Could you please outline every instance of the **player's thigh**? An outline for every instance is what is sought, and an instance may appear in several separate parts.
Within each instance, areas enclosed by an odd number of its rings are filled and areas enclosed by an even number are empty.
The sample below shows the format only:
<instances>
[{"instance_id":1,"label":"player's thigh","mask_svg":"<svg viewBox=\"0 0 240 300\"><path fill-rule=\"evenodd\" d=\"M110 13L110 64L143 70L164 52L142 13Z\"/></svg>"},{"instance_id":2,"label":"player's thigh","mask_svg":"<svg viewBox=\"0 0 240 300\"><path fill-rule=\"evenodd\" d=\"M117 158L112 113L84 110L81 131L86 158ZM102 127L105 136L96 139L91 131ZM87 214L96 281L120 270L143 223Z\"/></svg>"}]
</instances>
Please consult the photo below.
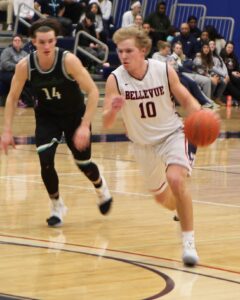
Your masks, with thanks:
<instances>
[{"instance_id":1,"label":"player's thigh","mask_svg":"<svg viewBox=\"0 0 240 300\"><path fill-rule=\"evenodd\" d=\"M83 151L79 151L75 146L73 141L73 137L75 133L75 132L80 125L81 123L82 117L81 113L76 113L76 115L69 118L67 123L64 128L65 139L68 146L71 151L73 156L76 161L83 161L90 160L91 156L91 134L90 137L90 143L88 147L84 150Z\"/></svg>"},{"instance_id":2,"label":"player's thigh","mask_svg":"<svg viewBox=\"0 0 240 300\"><path fill-rule=\"evenodd\" d=\"M187 169L190 175L195 156L193 149L191 149L188 143L182 130L183 129L179 129L168 137L165 141L161 148L162 157L164 162L167 167L171 165L176 165L181 166Z\"/></svg>"},{"instance_id":3,"label":"player's thigh","mask_svg":"<svg viewBox=\"0 0 240 300\"><path fill-rule=\"evenodd\" d=\"M49 116L36 116L36 127L35 131L36 145L38 147L46 145L54 141L55 140L59 142L60 142L62 135L62 131L58 121L57 118L56 118Z\"/></svg>"},{"instance_id":4,"label":"player's thigh","mask_svg":"<svg viewBox=\"0 0 240 300\"><path fill-rule=\"evenodd\" d=\"M144 179L145 183L147 187L151 192L159 190L165 184L166 180L166 176L165 169L166 171L166 166L161 157L162 156L157 153L155 146L144 146L134 145L134 154L137 162L139 166Z\"/></svg>"}]
</instances>

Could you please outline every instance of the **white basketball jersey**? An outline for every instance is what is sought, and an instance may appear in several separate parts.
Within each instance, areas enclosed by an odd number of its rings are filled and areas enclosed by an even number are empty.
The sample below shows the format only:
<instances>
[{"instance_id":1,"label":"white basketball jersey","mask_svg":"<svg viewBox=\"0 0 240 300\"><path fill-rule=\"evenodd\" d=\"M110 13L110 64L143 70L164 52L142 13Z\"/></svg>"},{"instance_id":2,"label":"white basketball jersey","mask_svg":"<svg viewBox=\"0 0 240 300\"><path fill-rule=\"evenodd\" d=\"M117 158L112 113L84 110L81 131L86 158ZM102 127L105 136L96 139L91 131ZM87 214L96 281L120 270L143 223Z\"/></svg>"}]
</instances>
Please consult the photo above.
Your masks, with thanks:
<instances>
[{"instance_id":1,"label":"white basketball jersey","mask_svg":"<svg viewBox=\"0 0 240 300\"><path fill-rule=\"evenodd\" d=\"M122 109L122 114L125 125L127 129L128 137L134 142L142 145L151 144L155 144L182 126L182 122L176 112L174 103L171 98L168 79L167 68L166 63L160 62L149 58L148 63L148 69L143 79L139 80L129 75L122 65L112 72L117 81L120 94L125 97L125 103Z\"/></svg>"}]
</instances>

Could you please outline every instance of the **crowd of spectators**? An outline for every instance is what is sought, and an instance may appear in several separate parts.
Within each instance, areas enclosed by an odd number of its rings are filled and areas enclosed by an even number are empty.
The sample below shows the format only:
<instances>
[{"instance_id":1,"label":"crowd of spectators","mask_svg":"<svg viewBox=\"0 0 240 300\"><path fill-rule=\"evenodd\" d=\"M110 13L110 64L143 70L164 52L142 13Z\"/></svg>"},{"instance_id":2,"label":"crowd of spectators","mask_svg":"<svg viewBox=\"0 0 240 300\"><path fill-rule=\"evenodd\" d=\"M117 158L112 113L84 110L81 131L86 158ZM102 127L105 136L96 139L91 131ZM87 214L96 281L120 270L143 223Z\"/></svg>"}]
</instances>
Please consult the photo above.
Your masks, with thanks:
<instances>
[{"instance_id":1,"label":"crowd of spectators","mask_svg":"<svg viewBox=\"0 0 240 300\"><path fill-rule=\"evenodd\" d=\"M130 6L130 10L125 12L122 16L122 27L131 26L136 26L140 30L144 30L150 37L152 41L152 47L149 57L160 60L164 60L168 63L173 65L179 76L181 81L195 96L201 104L209 107L213 106L224 105L225 99L224 95L232 95L235 104L240 103L240 69L238 59L234 52L234 45L231 41L226 41L221 37L216 28L210 25L201 30L197 26L198 19L194 16L189 16L185 22L181 24L179 28L175 28L166 14L166 4L162 0L157 3L154 11L146 16L142 15L141 1L132 0ZM79 31L84 31L100 41L108 44L114 29L114 21L112 15L112 1L108 0L0 0L0 10L6 10L7 14L5 25L6 30L12 30L14 22L18 13L19 6L22 2L28 5L20 10L20 17L29 23L33 23L38 17L31 8L35 9L45 17L58 19L61 25L61 34L63 37L70 36L74 38ZM89 53L100 59L104 58L104 52L101 46L83 35L79 40L79 45ZM101 66L97 63L93 62L89 57L82 55L81 59L86 67L93 72L101 70ZM27 37L28 33L27 27L22 25L19 21L18 30L19 36L23 35ZM24 47L27 52L34 50L30 42ZM0 73L5 72L4 68L1 63L1 68ZM17 56L13 54L13 61ZM4 51L1 55L6 55ZM1 56L0 61L4 59Z\"/></svg>"}]
</instances>

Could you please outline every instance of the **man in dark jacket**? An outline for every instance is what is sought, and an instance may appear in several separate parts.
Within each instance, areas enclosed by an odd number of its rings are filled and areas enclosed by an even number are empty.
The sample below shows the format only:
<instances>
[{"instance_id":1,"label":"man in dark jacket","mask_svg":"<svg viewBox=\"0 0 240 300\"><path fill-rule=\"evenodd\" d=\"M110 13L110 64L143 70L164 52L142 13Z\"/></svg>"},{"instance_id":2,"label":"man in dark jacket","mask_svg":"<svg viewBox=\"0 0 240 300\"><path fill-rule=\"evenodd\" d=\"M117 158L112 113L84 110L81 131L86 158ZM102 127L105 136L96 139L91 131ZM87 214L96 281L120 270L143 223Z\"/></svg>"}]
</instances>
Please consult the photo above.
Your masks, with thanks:
<instances>
[{"instance_id":1,"label":"man in dark jacket","mask_svg":"<svg viewBox=\"0 0 240 300\"><path fill-rule=\"evenodd\" d=\"M155 12L151 13L150 15L146 17L145 22L149 23L151 27L151 31L153 32L156 39L159 40L166 40L167 34L169 29L171 25L171 23L167 15L166 14L166 6L165 2L161 1L162 2L157 3Z\"/></svg>"},{"instance_id":2,"label":"man in dark jacket","mask_svg":"<svg viewBox=\"0 0 240 300\"><path fill-rule=\"evenodd\" d=\"M181 42L181 43L183 47L183 52L186 56L188 58L193 59L198 51L199 51L197 39L190 33L190 28L188 24L186 23L182 23L180 29L180 35L177 36L173 38L172 45L173 45L177 42Z\"/></svg>"}]
</instances>

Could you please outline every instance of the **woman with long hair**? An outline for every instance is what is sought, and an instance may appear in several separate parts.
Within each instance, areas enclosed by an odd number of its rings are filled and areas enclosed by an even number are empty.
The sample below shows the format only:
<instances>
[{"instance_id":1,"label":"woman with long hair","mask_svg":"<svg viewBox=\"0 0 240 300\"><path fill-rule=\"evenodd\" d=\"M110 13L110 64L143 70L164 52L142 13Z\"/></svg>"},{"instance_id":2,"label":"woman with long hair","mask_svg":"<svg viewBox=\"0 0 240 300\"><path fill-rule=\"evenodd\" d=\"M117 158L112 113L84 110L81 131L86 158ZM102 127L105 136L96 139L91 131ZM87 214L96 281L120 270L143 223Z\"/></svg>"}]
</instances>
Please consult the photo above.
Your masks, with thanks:
<instances>
[{"instance_id":1,"label":"woman with long hair","mask_svg":"<svg viewBox=\"0 0 240 300\"><path fill-rule=\"evenodd\" d=\"M213 71L214 63L213 56L208 43L204 43L201 49L201 52L197 54L193 62L195 69L195 71L201 75L205 76L210 77L212 85L212 98L217 104L221 105L225 105L226 104L222 102L221 98L224 90L220 79L220 76Z\"/></svg>"},{"instance_id":2,"label":"woman with long hair","mask_svg":"<svg viewBox=\"0 0 240 300\"><path fill-rule=\"evenodd\" d=\"M220 54L227 68L230 80L228 84L226 89L226 93L232 96L237 102L236 104L240 104L240 67L238 59L234 51L234 43L230 41L228 41L225 46L222 50Z\"/></svg>"}]
</instances>

